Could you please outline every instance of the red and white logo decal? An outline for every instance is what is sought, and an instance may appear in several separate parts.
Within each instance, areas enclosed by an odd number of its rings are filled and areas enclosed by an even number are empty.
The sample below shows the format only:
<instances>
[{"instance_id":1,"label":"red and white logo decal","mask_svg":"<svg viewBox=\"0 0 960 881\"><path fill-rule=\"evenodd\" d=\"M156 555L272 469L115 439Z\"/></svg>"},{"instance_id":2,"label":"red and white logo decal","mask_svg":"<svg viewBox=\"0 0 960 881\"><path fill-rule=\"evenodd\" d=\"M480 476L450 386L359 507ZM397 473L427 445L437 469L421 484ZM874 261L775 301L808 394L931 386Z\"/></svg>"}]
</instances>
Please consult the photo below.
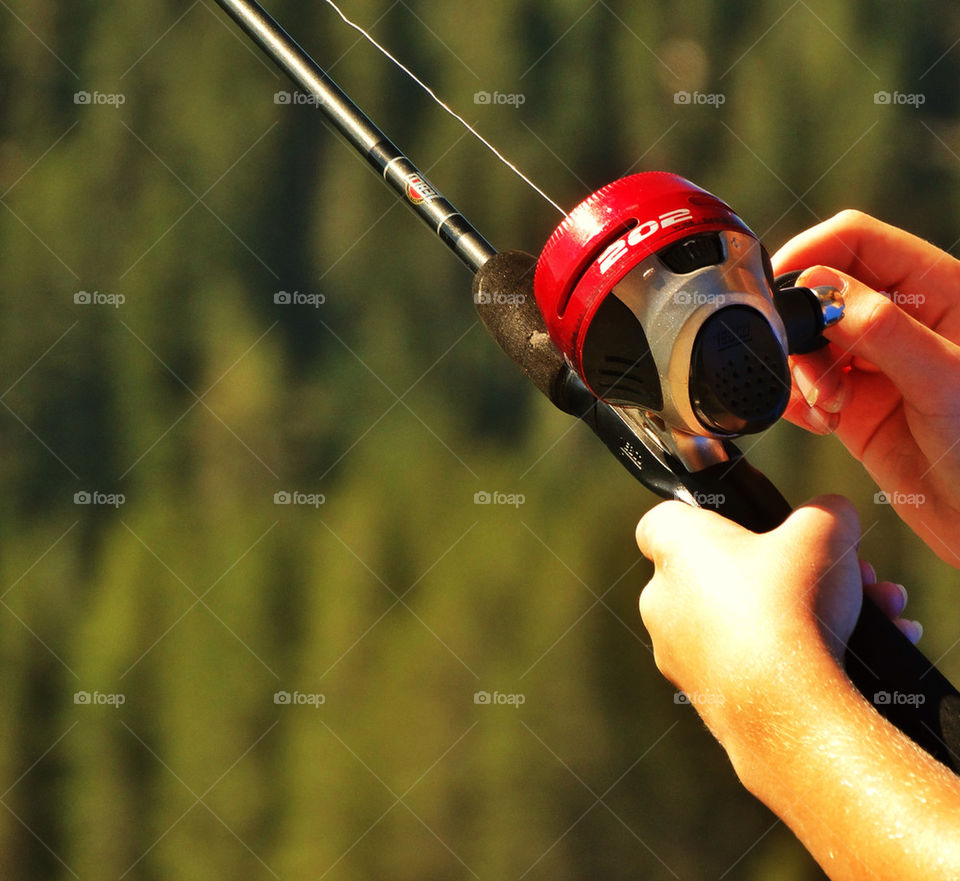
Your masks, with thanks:
<instances>
[{"instance_id":1,"label":"red and white logo decal","mask_svg":"<svg viewBox=\"0 0 960 881\"><path fill-rule=\"evenodd\" d=\"M689 221L693 219L690 209L681 208L672 210L660 215L658 219L651 219L641 223L635 227L625 236L612 243L600 256L597 260L601 273L605 273L625 256L629 250L655 233L662 229L675 224Z\"/></svg>"},{"instance_id":2,"label":"red and white logo decal","mask_svg":"<svg viewBox=\"0 0 960 881\"><path fill-rule=\"evenodd\" d=\"M431 184L417 174L412 174L407 178L405 190L407 197L412 204L417 204L437 198L439 194L432 186Z\"/></svg>"}]
</instances>

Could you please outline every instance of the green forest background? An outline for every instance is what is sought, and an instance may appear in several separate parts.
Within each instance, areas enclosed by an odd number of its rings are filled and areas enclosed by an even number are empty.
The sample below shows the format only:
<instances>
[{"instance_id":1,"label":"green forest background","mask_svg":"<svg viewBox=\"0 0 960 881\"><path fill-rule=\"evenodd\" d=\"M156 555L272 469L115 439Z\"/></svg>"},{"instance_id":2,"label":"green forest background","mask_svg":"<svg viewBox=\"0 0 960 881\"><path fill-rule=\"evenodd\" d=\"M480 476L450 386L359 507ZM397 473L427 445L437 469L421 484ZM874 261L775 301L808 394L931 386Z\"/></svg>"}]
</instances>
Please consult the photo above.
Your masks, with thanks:
<instances>
[{"instance_id":1,"label":"green forest background","mask_svg":"<svg viewBox=\"0 0 960 881\"><path fill-rule=\"evenodd\" d=\"M0 877L27 879L756 879L790 881L822 877L790 832L741 789L720 748L656 670L635 602L651 570L634 547L633 525L653 501L593 438L529 388L475 321L467 272L336 137L314 108L274 103L287 84L210 1L6 0L0 4L0 660ZM951 248L958 242L960 9L945 2L640 2L343 0L347 14L371 29L564 207L629 170L676 170L729 201L771 248L843 207L859 207ZM560 216L341 22L327 4L271 0L268 7L496 246L538 251ZM750 445L750 456L794 502L827 490L853 497L868 532L862 550L884 576L910 585L926 653L960 680L954 573L872 499L876 489L833 439L814 438L784 423ZM521 507L473 504L478 491L524 495ZM75 493L123 494L123 504L75 504ZM523 704L477 705L476 691L522 696ZM675 104L676 91L723 96L723 103ZM481 91L523 96L523 103L475 104ZM311 296L318 306L275 304L280 290ZM276 492L311 494L316 504L275 505ZM875 93L921 95L924 102L876 104Z\"/></svg>"}]
</instances>

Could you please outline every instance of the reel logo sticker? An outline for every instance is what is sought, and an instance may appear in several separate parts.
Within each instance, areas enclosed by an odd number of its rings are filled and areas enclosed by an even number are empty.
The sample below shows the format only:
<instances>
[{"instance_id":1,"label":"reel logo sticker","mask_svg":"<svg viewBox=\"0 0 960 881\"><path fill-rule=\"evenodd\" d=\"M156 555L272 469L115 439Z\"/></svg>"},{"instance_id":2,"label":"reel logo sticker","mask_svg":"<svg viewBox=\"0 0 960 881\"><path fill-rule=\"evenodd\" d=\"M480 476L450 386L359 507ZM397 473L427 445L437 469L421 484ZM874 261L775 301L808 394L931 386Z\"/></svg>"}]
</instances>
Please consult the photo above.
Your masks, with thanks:
<instances>
[{"instance_id":1,"label":"reel logo sticker","mask_svg":"<svg viewBox=\"0 0 960 881\"><path fill-rule=\"evenodd\" d=\"M439 197L438 191L427 181L417 174L412 173L406 178L405 187L405 192L409 201L415 205L430 201Z\"/></svg>"},{"instance_id":2,"label":"reel logo sticker","mask_svg":"<svg viewBox=\"0 0 960 881\"><path fill-rule=\"evenodd\" d=\"M679 223L687 223L693 220L693 216L690 210L685 208L678 208L661 214L658 218L648 220L634 227L627 236L619 239L604 250L597 261L601 275L607 272L634 247L660 230Z\"/></svg>"}]
</instances>

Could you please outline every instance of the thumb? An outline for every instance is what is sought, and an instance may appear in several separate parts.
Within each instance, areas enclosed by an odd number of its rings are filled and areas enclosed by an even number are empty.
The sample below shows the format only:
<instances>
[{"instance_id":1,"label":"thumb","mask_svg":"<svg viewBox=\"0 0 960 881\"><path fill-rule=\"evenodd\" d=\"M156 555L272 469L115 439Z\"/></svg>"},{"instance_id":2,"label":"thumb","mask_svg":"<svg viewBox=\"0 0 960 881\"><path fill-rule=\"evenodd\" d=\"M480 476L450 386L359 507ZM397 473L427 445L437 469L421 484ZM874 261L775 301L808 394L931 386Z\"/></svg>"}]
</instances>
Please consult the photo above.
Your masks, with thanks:
<instances>
[{"instance_id":1,"label":"thumb","mask_svg":"<svg viewBox=\"0 0 960 881\"><path fill-rule=\"evenodd\" d=\"M804 271L797 283L809 287L828 285L838 288L844 296L844 318L826 332L830 340L848 354L863 358L877 366L896 386L907 401L926 410L955 405L950 389L955 389L960 380L960 348L942 337L902 309L890 296L876 291L849 275L821 265ZM932 383L931 376L938 376L938 382Z\"/></svg>"},{"instance_id":2,"label":"thumb","mask_svg":"<svg viewBox=\"0 0 960 881\"><path fill-rule=\"evenodd\" d=\"M859 516L853 503L843 496L833 494L819 496L798 507L776 531L791 540L807 542L819 540L832 558L838 558L849 551L853 551L855 560L861 537Z\"/></svg>"},{"instance_id":3,"label":"thumb","mask_svg":"<svg viewBox=\"0 0 960 881\"><path fill-rule=\"evenodd\" d=\"M801 602L810 603L822 636L836 659L842 660L846 644L859 616L862 600L862 592L858 554L861 532L857 511L850 501L838 495L819 496L797 508L777 531L787 547L803 546L811 569L808 590L795 595Z\"/></svg>"},{"instance_id":4,"label":"thumb","mask_svg":"<svg viewBox=\"0 0 960 881\"><path fill-rule=\"evenodd\" d=\"M715 512L693 507L678 501L668 501L657 505L642 517L636 528L636 540L641 553L659 567L667 560L690 555L695 547L702 546L705 540L722 539L732 542L735 537L746 533L745 529Z\"/></svg>"}]
</instances>

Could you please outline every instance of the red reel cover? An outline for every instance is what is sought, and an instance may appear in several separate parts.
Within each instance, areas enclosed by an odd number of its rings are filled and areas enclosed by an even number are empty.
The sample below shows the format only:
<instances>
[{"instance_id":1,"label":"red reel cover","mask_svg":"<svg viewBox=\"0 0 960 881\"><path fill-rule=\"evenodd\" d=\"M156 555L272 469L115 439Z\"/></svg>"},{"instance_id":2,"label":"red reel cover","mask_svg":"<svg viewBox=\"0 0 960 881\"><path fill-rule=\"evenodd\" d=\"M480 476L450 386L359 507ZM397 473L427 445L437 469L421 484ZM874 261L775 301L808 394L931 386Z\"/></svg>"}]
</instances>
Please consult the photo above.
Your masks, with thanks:
<instances>
[{"instance_id":1,"label":"red reel cover","mask_svg":"<svg viewBox=\"0 0 960 881\"><path fill-rule=\"evenodd\" d=\"M582 376L581 358L584 334L594 313L611 290L633 267L653 253L691 235L730 229L756 237L725 202L675 173L645 172L622 178L595 192L573 209L548 240L538 260L533 289L551 338Z\"/></svg>"}]
</instances>

